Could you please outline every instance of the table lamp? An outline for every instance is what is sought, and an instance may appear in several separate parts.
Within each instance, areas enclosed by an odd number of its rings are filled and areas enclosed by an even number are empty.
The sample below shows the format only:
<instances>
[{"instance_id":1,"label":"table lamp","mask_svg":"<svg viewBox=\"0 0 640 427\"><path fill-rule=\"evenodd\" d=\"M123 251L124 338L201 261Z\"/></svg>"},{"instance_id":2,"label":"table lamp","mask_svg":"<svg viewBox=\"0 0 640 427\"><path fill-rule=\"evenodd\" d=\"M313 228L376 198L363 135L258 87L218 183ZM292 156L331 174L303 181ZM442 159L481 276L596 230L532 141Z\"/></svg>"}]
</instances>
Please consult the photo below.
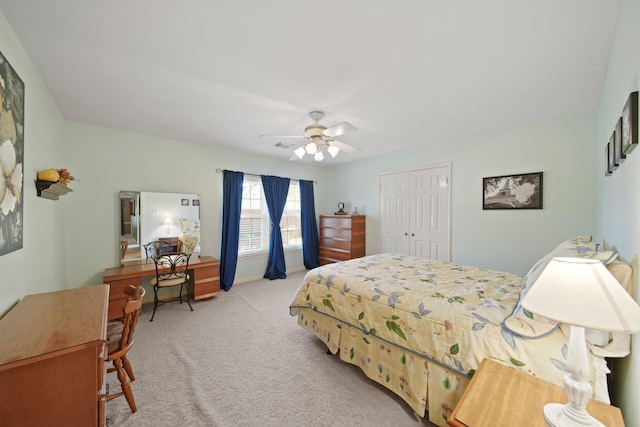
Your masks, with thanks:
<instances>
[{"instance_id":1,"label":"table lamp","mask_svg":"<svg viewBox=\"0 0 640 427\"><path fill-rule=\"evenodd\" d=\"M168 217L164 220L163 224L167 226L167 236L171 235L170 234L170 228L173 223L172 219L169 217Z\"/></svg>"},{"instance_id":2,"label":"table lamp","mask_svg":"<svg viewBox=\"0 0 640 427\"><path fill-rule=\"evenodd\" d=\"M627 332L631 333L640 331L640 307L599 260L591 259L557 257L552 259L521 302L523 308L546 318L570 325L569 344L566 361L566 367L569 374L563 380L564 388L569 400L568 404L549 403L544 406L544 417L548 424L554 427L577 426L602 426L604 425L587 413L586 406L592 395L592 388L586 379L589 375L589 363L585 338L585 328L617 332Z\"/></svg>"}]
</instances>

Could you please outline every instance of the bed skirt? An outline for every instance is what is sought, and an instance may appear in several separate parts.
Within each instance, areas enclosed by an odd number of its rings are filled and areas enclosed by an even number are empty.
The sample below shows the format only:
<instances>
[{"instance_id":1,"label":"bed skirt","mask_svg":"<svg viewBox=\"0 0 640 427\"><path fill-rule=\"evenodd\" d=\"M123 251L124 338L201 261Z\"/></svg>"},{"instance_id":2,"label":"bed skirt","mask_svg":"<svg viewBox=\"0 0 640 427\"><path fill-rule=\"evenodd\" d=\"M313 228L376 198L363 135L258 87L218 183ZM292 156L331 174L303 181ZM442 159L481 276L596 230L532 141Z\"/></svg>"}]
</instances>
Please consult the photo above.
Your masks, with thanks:
<instances>
[{"instance_id":1,"label":"bed skirt","mask_svg":"<svg viewBox=\"0 0 640 427\"><path fill-rule=\"evenodd\" d=\"M470 379L466 376L456 372L408 351L389 344L375 336L341 322L311 309L300 308L298 319L299 325L323 341L332 354L338 353L341 360L359 367L367 377L387 388L400 397L422 418L427 410L430 422L442 427L447 427L447 419L456 403L461 397Z\"/></svg>"}]
</instances>

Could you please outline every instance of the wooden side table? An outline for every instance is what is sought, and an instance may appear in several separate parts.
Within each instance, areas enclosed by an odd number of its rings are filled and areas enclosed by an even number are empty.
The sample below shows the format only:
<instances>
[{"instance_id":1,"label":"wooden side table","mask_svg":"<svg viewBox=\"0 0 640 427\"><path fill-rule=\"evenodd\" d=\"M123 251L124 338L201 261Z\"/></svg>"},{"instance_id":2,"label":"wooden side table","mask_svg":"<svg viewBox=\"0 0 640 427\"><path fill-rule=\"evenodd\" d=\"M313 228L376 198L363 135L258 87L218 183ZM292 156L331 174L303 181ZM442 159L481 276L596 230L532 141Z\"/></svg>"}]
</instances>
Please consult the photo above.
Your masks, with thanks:
<instances>
[{"instance_id":1,"label":"wooden side table","mask_svg":"<svg viewBox=\"0 0 640 427\"><path fill-rule=\"evenodd\" d=\"M484 359L452 413L448 420L448 424L453 427L495 427L532 426L549 427L543 416L543 408L545 404L550 402L567 403L567 398L563 388L535 377L531 376L489 359ZM620 409L592 399L587 406L589 414L608 426L614 427L624 426L624 421Z\"/></svg>"}]
</instances>

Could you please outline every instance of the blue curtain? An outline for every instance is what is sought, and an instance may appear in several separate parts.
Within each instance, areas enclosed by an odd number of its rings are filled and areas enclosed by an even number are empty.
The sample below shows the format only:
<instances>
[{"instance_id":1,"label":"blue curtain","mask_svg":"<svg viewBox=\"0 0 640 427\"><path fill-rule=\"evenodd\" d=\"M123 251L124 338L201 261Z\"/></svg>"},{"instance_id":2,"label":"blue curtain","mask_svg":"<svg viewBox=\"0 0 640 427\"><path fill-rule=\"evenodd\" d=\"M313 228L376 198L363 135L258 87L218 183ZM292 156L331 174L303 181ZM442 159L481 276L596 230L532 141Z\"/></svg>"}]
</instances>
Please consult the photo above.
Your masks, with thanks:
<instances>
[{"instance_id":1,"label":"blue curtain","mask_svg":"<svg viewBox=\"0 0 640 427\"><path fill-rule=\"evenodd\" d=\"M242 198L242 192L244 173L225 170L223 172L223 203L222 236L220 262L220 270L221 286L225 291L229 291L233 284L237 265L240 228L240 222Z\"/></svg>"},{"instance_id":2,"label":"blue curtain","mask_svg":"<svg viewBox=\"0 0 640 427\"><path fill-rule=\"evenodd\" d=\"M261 178L270 218L272 223L272 228L270 237L269 256L267 269L263 278L273 279L286 279L286 269L280 224L287 197L290 182L290 178L283 178L279 177L262 175Z\"/></svg>"},{"instance_id":3,"label":"blue curtain","mask_svg":"<svg viewBox=\"0 0 640 427\"><path fill-rule=\"evenodd\" d=\"M299 180L301 207L301 221L302 243L303 260L304 264L307 269L312 269L319 266L319 244L318 229L316 220L313 181Z\"/></svg>"}]
</instances>

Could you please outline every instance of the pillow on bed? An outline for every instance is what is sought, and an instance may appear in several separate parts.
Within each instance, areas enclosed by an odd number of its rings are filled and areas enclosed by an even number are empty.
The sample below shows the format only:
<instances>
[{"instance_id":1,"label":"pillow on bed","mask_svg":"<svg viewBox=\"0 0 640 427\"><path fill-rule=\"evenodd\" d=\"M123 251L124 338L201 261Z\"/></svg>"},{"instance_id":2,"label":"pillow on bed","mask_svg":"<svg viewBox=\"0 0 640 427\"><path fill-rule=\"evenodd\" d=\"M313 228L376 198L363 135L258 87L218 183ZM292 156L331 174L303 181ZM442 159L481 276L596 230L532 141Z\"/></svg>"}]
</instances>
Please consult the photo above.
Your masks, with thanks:
<instances>
[{"instance_id":1,"label":"pillow on bed","mask_svg":"<svg viewBox=\"0 0 640 427\"><path fill-rule=\"evenodd\" d=\"M181 219L182 231L182 233L199 233L200 231L200 220L193 220Z\"/></svg>"},{"instance_id":2,"label":"pillow on bed","mask_svg":"<svg viewBox=\"0 0 640 427\"><path fill-rule=\"evenodd\" d=\"M539 316L524 309L521 305L521 301L552 258L557 257L571 257L597 259L608 265L617 259L618 255L617 251L595 251L595 245L591 241L591 236L586 235L567 240L561 243L552 251L534 265L525 277L523 288L520 293L518 301L512 313L503 320L503 325L514 334L529 338L534 338L541 337L551 332L560 325L558 322Z\"/></svg>"}]
</instances>

